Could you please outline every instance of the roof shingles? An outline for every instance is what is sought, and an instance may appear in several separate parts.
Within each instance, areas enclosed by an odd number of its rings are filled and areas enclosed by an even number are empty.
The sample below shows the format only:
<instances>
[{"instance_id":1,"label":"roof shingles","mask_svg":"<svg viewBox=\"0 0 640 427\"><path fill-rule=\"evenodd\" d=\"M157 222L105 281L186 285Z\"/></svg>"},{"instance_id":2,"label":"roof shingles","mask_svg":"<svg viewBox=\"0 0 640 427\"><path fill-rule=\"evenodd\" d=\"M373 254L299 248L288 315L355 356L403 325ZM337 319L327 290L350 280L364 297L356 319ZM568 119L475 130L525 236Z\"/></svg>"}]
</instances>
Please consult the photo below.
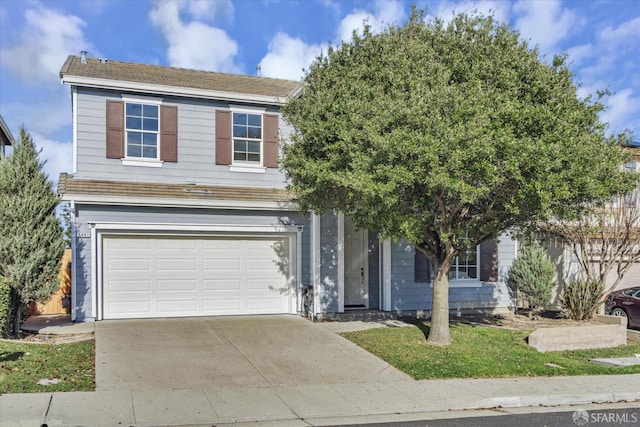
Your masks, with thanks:
<instances>
[{"instance_id":1,"label":"roof shingles","mask_svg":"<svg viewBox=\"0 0 640 427\"><path fill-rule=\"evenodd\" d=\"M221 186L182 184L173 184L138 182L128 182L85 179L78 179L65 173L61 173L58 183L58 191L60 195L80 196L128 197L150 199L154 198L213 201L214 200L233 201L287 203L292 202L293 198L287 190L276 188L256 188Z\"/></svg>"},{"instance_id":2,"label":"roof shingles","mask_svg":"<svg viewBox=\"0 0 640 427\"><path fill-rule=\"evenodd\" d=\"M71 76L149 84L226 92L279 97L291 96L299 85L299 82L289 80L229 74L144 64L107 60L103 63L99 58L87 58L87 63L82 63L80 57L69 55L60 72L61 78Z\"/></svg>"}]
</instances>

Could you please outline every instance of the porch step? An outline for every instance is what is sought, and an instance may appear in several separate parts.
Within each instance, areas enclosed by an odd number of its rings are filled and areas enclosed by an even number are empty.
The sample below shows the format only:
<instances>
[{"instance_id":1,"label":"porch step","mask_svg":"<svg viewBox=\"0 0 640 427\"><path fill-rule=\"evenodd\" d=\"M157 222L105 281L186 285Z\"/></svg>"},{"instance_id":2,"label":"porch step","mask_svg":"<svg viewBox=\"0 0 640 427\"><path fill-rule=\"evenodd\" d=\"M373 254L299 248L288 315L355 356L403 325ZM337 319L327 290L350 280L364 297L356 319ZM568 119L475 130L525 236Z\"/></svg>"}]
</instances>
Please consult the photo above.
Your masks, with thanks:
<instances>
[{"instance_id":1,"label":"porch step","mask_svg":"<svg viewBox=\"0 0 640 427\"><path fill-rule=\"evenodd\" d=\"M391 312L387 312L376 310L350 310L343 313L336 313L332 316L332 320L337 321L375 321L394 320L398 319L397 313Z\"/></svg>"}]
</instances>

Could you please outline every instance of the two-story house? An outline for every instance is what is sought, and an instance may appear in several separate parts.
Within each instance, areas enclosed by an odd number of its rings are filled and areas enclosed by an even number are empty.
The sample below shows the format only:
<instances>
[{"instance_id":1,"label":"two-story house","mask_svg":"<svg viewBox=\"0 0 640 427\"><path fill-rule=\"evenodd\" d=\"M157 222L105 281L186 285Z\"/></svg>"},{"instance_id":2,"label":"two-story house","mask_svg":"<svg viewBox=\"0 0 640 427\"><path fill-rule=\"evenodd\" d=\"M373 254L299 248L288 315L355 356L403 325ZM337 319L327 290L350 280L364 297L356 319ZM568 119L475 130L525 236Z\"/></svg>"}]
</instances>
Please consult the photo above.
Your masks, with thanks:
<instances>
[{"instance_id":1,"label":"two-story house","mask_svg":"<svg viewBox=\"0 0 640 427\"><path fill-rule=\"evenodd\" d=\"M0 114L0 158L5 157L5 147L13 145L14 138L2 116Z\"/></svg>"},{"instance_id":2,"label":"two-story house","mask_svg":"<svg viewBox=\"0 0 640 427\"><path fill-rule=\"evenodd\" d=\"M397 312L431 310L430 272L422 256L416 256L413 246L404 242L380 241L375 233L356 229L347 216L339 213L301 214L286 187L286 178L278 166L279 144L286 143L291 127L280 117L280 106L300 93L300 82L241 75L234 75L90 58L84 55L69 57L61 69L61 81L71 87L73 126L73 171L61 175L57 190L71 205L73 216L72 320L253 314L302 313L303 284L313 287L313 312L318 317L329 317L347 310L364 308ZM451 309L506 309L510 302L500 275L505 273L515 253L515 242L506 236L498 244L488 243L460 257L452 271Z\"/></svg>"}]
</instances>

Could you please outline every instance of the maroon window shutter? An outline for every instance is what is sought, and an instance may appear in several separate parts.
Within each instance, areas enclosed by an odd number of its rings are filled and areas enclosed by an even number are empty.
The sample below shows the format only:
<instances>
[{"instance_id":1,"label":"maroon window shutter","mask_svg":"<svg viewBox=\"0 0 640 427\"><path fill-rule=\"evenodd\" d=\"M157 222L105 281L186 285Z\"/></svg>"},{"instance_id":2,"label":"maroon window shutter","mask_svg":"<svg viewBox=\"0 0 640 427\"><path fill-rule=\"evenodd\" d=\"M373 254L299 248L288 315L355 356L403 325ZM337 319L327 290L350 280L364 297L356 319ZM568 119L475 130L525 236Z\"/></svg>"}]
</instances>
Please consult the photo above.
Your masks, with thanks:
<instances>
[{"instance_id":1,"label":"maroon window shutter","mask_svg":"<svg viewBox=\"0 0 640 427\"><path fill-rule=\"evenodd\" d=\"M415 253L414 260L414 279L416 283L422 282L427 283L431 282L431 265L429 259L421 252L416 248L414 248Z\"/></svg>"},{"instance_id":2,"label":"maroon window shutter","mask_svg":"<svg viewBox=\"0 0 640 427\"><path fill-rule=\"evenodd\" d=\"M215 125L216 129L215 131L216 139L215 145L216 157L216 164L223 165L231 165L232 142L231 138L232 120L231 111L216 110L216 121Z\"/></svg>"},{"instance_id":3,"label":"maroon window shutter","mask_svg":"<svg viewBox=\"0 0 640 427\"><path fill-rule=\"evenodd\" d=\"M116 158L120 159L125 157L124 148L124 102L122 101L106 100L106 158Z\"/></svg>"},{"instance_id":4,"label":"maroon window shutter","mask_svg":"<svg viewBox=\"0 0 640 427\"><path fill-rule=\"evenodd\" d=\"M177 162L178 153L177 140L177 106L168 106L162 105L160 110L161 116L160 154L160 160L167 162Z\"/></svg>"},{"instance_id":5,"label":"maroon window shutter","mask_svg":"<svg viewBox=\"0 0 640 427\"><path fill-rule=\"evenodd\" d=\"M480 281L497 282L498 280L498 244L494 241L485 241L480 244Z\"/></svg>"},{"instance_id":6,"label":"maroon window shutter","mask_svg":"<svg viewBox=\"0 0 640 427\"><path fill-rule=\"evenodd\" d=\"M268 114L263 116L263 127L264 147L263 151L264 155L264 160L263 165L268 168L278 168L278 127L279 119L278 115L272 115Z\"/></svg>"}]
</instances>

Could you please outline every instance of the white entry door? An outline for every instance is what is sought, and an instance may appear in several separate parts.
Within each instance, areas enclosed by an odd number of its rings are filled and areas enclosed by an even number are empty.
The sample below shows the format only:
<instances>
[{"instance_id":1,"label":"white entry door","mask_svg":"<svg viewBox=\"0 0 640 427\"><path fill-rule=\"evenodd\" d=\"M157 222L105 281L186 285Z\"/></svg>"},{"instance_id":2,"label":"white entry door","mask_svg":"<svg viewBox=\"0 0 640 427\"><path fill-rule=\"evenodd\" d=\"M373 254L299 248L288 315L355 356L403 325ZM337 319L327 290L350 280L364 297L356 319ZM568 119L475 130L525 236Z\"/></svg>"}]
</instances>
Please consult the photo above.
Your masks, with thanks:
<instances>
[{"instance_id":1,"label":"white entry door","mask_svg":"<svg viewBox=\"0 0 640 427\"><path fill-rule=\"evenodd\" d=\"M103 238L103 319L256 314L277 314L290 312L290 291L288 281L289 251L287 238L273 237L184 237L108 236Z\"/></svg>"},{"instance_id":2,"label":"white entry door","mask_svg":"<svg viewBox=\"0 0 640 427\"><path fill-rule=\"evenodd\" d=\"M344 303L345 307L368 307L368 289L366 281L367 276L366 271L367 264L366 259L367 244L366 243L366 234L364 230L357 230L349 219L345 216L344 239L344 244L345 248L344 257L345 264L344 283Z\"/></svg>"}]
</instances>

